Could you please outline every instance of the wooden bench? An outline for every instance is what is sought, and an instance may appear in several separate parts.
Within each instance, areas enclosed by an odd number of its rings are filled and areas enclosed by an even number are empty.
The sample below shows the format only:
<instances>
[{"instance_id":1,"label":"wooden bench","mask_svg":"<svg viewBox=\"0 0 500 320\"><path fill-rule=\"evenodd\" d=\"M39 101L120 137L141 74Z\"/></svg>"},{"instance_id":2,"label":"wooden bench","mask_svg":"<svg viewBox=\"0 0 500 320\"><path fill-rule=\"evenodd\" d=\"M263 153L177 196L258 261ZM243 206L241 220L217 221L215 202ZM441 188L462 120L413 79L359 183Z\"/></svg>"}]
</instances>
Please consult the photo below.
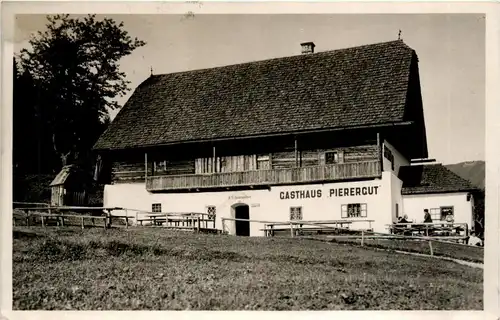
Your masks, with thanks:
<instances>
[{"instance_id":1,"label":"wooden bench","mask_svg":"<svg viewBox=\"0 0 500 320\"><path fill-rule=\"evenodd\" d=\"M349 230L349 226L353 223L352 221L340 220L325 220L321 221L302 221L284 222L268 223L264 225L264 229L259 229L265 232L265 236L274 236L275 231L283 231L287 230L292 232L291 227L294 229L293 233L297 235L297 234L301 234L302 231L314 231L312 230L321 231L345 230ZM287 228L275 228L275 226L290 226ZM371 226L371 221L368 221L370 224Z\"/></svg>"},{"instance_id":2,"label":"wooden bench","mask_svg":"<svg viewBox=\"0 0 500 320\"><path fill-rule=\"evenodd\" d=\"M148 218L145 218L137 219L137 222L140 222L141 227L142 226L144 221L152 221L153 223L153 225L158 225L159 222L161 224L166 221L167 214L149 214L145 216Z\"/></svg>"}]
</instances>

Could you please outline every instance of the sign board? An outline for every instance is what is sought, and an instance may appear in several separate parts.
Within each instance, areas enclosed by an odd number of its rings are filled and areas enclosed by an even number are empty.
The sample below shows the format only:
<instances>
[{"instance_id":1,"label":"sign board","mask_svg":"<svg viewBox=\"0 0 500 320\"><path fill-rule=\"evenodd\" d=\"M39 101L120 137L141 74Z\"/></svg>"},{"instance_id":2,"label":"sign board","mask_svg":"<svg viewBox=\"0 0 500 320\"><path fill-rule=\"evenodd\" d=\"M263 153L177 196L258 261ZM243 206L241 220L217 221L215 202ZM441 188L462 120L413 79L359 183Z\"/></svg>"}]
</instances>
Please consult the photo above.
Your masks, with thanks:
<instances>
[{"instance_id":1,"label":"sign board","mask_svg":"<svg viewBox=\"0 0 500 320\"><path fill-rule=\"evenodd\" d=\"M361 187L350 187L334 188L330 188L326 194L327 197L342 197L365 196L370 196L377 195L379 192L380 186L365 186ZM304 190L281 191L279 196L281 200L292 199L308 199L321 198L325 196L325 193L320 189L315 189L309 190Z\"/></svg>"}]
</instances>

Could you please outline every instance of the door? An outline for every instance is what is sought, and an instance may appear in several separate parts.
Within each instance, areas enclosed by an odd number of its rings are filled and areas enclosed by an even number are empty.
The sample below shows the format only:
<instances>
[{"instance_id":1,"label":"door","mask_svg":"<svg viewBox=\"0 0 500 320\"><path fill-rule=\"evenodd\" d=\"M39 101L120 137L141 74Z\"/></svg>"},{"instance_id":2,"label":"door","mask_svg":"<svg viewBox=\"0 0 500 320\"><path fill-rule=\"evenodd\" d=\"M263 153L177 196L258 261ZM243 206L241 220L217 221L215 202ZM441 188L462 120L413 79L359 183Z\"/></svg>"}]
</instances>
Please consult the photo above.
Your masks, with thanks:
<instances>
[{"instance_id":1,"label":"door","mask_svg":"<svg viewBox=\"0 0 500 320\"><path fill-rule=\"evenodd\" d=\"M239 236L250 236L250 222L246 221L235 221L236 229L236 235ZM235 218L238 219L249 219L249 206L247 205L241 205L236 207L235 208Z\"/></svg>"}]
</instances>

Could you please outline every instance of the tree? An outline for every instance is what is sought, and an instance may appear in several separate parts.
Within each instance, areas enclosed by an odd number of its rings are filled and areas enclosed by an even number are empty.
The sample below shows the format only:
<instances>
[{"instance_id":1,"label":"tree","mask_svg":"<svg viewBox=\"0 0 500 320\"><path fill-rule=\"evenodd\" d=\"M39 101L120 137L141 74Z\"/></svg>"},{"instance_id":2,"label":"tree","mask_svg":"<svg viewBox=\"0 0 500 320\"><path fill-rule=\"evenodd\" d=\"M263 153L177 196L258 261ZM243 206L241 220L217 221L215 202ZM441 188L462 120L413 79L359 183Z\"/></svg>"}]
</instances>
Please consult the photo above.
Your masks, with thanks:
<instances>
[{"instance_id":1,"label":"tree","mask_svg":"<svg viewBox=\"0 0 500 320\"><path fill-rule=\"evenodd\" d=\"M42 163L40 154L43 133L39 129L39 114L37 114L34 83L31 75L27 72L21 72L15 59L13 62L13 142L13 169L15 174L40 173L44 164Z\"/></svg>"},{"instance_id":2,"label":"tree","mask_svg":"<svg viewBox=\"0 0 500 320\"><path fill-rule=\"evenodd\" d=\"M46 31L40 32L29 41L30 48L23 49L19 55L22 71L29 73L37 90L37 106L43 114L44 122L50 133L51 147L60 160L60 167L72 162L80 161L88 156L94 143L109 123L109 111L120 107L114 98L124 95L129 89L124 73L120 72L118 63L122 57L130 54L137 48L145 45L145 42L136 38L132 39L123 28L123 22L118 24L112 19L97 20L94 14L81 18L72 18L68 15L47 16L48 22Z\"/></svg>"},{"instance_id":3,"label":"tree","mask_svg":"<svg viewBox=\"0 0 500 320\"><path fill-rule=\"evenodd\" d=\"M485 190L483 189L473 193L474 203L474 208L473 217L474 223L473 227L478 237L484 239L485 217Z\"/></svg>"}]
</instances>

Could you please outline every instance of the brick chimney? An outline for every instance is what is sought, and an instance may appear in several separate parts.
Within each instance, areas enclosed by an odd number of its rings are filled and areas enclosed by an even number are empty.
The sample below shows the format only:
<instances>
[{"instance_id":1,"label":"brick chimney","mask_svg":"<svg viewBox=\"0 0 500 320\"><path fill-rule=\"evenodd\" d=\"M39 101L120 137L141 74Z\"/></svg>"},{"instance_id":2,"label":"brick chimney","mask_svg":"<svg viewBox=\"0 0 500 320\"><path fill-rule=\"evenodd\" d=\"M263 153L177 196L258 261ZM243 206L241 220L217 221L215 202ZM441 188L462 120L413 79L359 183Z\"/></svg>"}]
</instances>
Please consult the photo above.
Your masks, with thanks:
<instances>
[{"instance_id":1,"label":"brick chimney","mask_svg":"<svg viewBox=\"0 0 500 320\"><path fill-rule=\"evenodd\" d=\"M307 54L314 53L315 44L312 42L303 42L305 43L301 43L302 51L301 49L302 54Z\"/></svg>"}]
</instances>

